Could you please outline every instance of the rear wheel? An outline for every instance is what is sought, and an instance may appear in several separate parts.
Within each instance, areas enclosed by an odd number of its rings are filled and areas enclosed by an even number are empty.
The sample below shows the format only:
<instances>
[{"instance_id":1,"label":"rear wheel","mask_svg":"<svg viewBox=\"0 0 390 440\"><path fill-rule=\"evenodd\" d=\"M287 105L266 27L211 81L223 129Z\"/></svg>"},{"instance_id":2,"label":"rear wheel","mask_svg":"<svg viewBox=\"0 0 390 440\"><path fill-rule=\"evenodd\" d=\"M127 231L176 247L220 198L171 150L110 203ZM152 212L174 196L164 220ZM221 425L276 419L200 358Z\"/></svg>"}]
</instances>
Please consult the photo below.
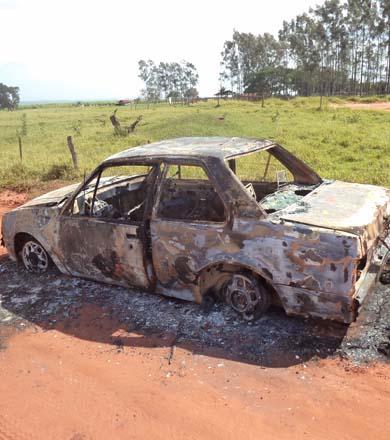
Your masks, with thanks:
<instances>
[{"instance_id":1,"label":"rear wheel","mask_svg":"<svg viewBox=\"0 0 390 440\"><path fill-rule=\"evenodd\" d=\"M232 274L223 287L223 296L225 301L235 310L242 315L245 320L252 321L264 314L269 307L271 302L270 294L262 283L255 277L249 274Z\"/></svg>"},{"instance_id":2,"label":"rear wheel","mask_svg":"<svg viewBox=\"0 0 390 440\"><path fill-rule=\"evenodd\" d=\"M33 239L29 239L23 244L21 252L22 261L24 265L27 270L36 273L42 273L46 272L50 269L51 265L51 260L49 256L43 247L40 243Z\"/></svg>"}]
</instances>

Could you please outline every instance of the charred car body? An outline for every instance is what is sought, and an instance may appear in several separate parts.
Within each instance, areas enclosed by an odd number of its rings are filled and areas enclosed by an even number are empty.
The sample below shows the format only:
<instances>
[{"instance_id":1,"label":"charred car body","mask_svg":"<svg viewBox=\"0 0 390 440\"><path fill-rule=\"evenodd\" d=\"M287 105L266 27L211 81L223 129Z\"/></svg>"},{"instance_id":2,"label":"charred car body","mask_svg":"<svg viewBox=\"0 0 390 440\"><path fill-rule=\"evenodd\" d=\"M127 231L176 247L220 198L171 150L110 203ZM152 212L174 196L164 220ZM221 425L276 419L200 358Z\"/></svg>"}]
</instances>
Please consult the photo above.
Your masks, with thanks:
<instances>
[{"instance_id":1,"label":"charred car body","mask_svg":"<svg viewBox=\"0 0 390 440\"><path fill-rule=\"evenodd\" d=\"M310 315L349 323L353 321L364 298L375 285L387 258L388 248L386 241L389 226L390 194L388 189L375 186L323 180L310 168L278 144L268 140L231 138L181 138L154 143L126 150L107 159L79 186L74 185L41 196L3 216L2 230L3 240L11 258L20 259L29 270L44 272L53 263L64 273L115 284L136 286L162 294L200 303L218 298L227 302L246 319L250 320L264 313L272 301L281 305L288 314Z\"/></svg>"}]
</instances>

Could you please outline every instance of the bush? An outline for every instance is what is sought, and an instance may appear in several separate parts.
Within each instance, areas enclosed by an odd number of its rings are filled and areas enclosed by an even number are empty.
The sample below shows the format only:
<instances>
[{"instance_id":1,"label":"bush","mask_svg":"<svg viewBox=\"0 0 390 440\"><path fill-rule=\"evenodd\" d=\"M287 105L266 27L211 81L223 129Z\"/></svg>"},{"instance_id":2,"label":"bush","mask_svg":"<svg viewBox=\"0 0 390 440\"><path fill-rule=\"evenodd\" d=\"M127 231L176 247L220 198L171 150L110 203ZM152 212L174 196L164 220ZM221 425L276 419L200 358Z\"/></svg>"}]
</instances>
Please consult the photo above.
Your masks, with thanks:
<instances>
[{"instance_id":1,"label":"bush","mask_svg":"<svg viewBox=\"0 0 390 440\"><path fill-rule=\"evenodd\" d=\"M44 181L56 180L63 179L69 179L73 177L73 170L69 164L64 163L62 164L53 164L45 174L43 174L42 179Z\"/></svg>"}]
</instances>

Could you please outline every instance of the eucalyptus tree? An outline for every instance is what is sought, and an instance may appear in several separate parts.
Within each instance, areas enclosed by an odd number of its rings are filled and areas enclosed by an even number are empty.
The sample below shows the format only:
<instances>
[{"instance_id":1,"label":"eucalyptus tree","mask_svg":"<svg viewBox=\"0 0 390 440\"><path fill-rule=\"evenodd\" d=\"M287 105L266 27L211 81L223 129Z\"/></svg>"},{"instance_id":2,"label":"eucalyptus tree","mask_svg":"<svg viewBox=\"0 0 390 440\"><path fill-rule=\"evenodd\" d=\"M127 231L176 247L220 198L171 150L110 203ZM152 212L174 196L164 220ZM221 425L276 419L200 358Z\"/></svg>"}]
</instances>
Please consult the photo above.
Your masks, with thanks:
<instances>
[{"instance_id":1,"label":"eucalyptus tree","mask_svg":"<svg viewBox=\"0 0 390 440\"><path fill-rule=\"evenodd\" d=\"M144 95L147 99L157 99L177 96L184 98L190 89L194 89L198 82L199 76L196 67L191 63L184 60L180 62L161 62L157 65L151 60L140 60L138 64L139 66L139 77L145 84Z\"/></svg>"},{"instance_id":2,"label":"eucalyptus tree","mask_svg":"<svg viewBox=\"0 0 390 440\"><path fill-rule=\"evenodd\" d=\"M222 71L220 77L225 82L229 83L230 88L234 91L241 93L249 78L256 72L267 67L274 67L280 64L283 58L283 49L278 41L271 34L267 33L257 36L251 33L241 33L235 30L231 40L225 41L222 53L222 59L221 63Z\"/></svg>"},{"instance_id":3,"label":"eucalyptus tree","mask_svg":"<svg viewBox=\"0 0 390 440\"><path fill-rule=\"evenodd\" d=\"M138 62L139 70L139 78L144 82L145 88L143 92L144 97L149 100L155 100L160 98L161 94L161 87L158 80L158 69L153 60L141 60Z\"/></svg>"},{"instance_id":4,"label":"eucalyptus tree","mask_svg":"<svg viewBox=\"0 0 390 440\"><path fill-rule=\"evenodd\" d=\"M383 37L382 47L384 48L385 56L385 72L386 70L385 79L385 92L390 94L390 0L380 0L379 3L380 18L379 23L381 33Z\"/></svg>"}]
</instances>

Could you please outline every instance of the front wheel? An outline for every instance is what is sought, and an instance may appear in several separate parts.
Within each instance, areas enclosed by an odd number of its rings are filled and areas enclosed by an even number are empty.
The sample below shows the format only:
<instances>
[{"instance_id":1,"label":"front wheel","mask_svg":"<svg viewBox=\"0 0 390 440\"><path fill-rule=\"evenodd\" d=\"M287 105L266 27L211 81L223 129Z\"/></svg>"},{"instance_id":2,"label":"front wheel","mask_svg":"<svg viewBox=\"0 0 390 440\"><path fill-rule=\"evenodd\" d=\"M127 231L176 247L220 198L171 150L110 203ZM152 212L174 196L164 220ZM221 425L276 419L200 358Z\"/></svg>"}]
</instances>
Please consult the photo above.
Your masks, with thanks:
<instances>
[{"instance_id":1,"label":"front wheel","mask_svg":"<svg viewBox=\"0 0 390 440\"><path fill-rule=\"evenodd\" d=\"M26 269L31 272L38 273L42 273L46 272L50 269L51 265L51 260L49 256L41 244L34 239L30 239L24 243L21 253L22 261Z\"/></svg>"},{"instance_id":2,"label":"front wheel","mask_svg":"<svg viewBox=\"0 0 390 440\"><path fill-rule=\"evenodd\" d=\"M262 284L253 276L249 274L232 274L223 287L223 296L227 304L228 304L235 310L242 315L245 320L252 321L264 314L269 307L271 302L270 294Z\"/></svg>"}]
</instances>

